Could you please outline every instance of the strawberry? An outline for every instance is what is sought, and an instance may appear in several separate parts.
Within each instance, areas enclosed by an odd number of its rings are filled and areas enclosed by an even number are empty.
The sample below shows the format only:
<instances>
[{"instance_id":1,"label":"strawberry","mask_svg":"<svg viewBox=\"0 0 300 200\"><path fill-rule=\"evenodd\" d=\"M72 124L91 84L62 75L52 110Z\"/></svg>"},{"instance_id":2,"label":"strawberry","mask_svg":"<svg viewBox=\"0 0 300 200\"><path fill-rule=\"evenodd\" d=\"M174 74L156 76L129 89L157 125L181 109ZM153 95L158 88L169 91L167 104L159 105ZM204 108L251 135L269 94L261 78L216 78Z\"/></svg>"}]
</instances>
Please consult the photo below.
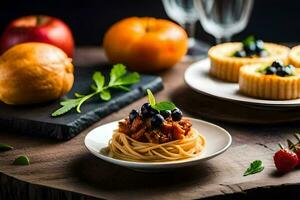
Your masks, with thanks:
<instances>
[{"instance_id":1,"label":"strawberry","mask_svg":"<svg viewBox=\"0 0 300 200\"><path fill-rule=\"evenodd\" d=\"M295 152L298 158L298 165L296 166L300 166L300 148L298 147L297 146Z\"/></svg>"},{"instance_id":2,"label":"strawberry","mask_svg":"<svg viewBox=\"0 0 300 200\"><path fill-rule=\"evenodd\" d=\"M290 150L291 150L296 153L297 156L299 161L298 164L299 167L300 165L300 138L299 134L295 133L297 134L294 134L294 136L297 140L298 142L295 144L293 143L289 140L287 140L288 145Z\"/></svg>"},{"instance_id":3,"label":"strawberry","mask_svg":"<svg viewBox=\"0 0 300 200\"><path fill-rule=\"evenodd\" d=\"M278 171L282 173L286 173L292 170L298 165L299 161L298 157L297 157L296 153L295 153L287 148L284 148L280 143L279 145L281 149L276 152L273 157L275 165Z\"/></svg>"}]
</instances>

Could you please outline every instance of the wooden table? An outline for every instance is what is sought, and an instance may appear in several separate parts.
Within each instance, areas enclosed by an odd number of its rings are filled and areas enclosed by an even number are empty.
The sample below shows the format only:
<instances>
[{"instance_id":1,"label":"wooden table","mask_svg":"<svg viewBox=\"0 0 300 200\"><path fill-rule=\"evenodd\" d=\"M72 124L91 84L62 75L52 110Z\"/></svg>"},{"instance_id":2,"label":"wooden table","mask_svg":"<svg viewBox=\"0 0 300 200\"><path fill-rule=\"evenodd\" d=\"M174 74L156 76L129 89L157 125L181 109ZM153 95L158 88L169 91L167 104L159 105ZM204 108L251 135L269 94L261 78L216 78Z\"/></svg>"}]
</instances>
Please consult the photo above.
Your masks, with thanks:
<instances>
[{"instance_id":1,"label":"wooden table","mask_svg":"<svg viewBox=\"0 0 300 200\"><path fill-rule=\"evenodd\" d=\"M137 172L107 163L91 155L84 146L84 137L92 129L102 124L124 117L132 109L140 106L146 99L144 98L105 118L84 131L70 141L62 142L41 138L35 138L13 133L4 132L0 130L0 142L8 143L14 146L14 150L6 152L0 154L0 199L126 199L203 199L244 198L251 199L256 196L266 195L270 197L284 194L286 198L290 195L299 195L300 171L296 170L283 176L278 175L275 170L272 157L278 142L284 142L286 138L292 138L291 134L300 130L299 122L278 125L268 125L242 124L213 121L228 130L233 135L233 143L231 148L222 155L200 165L189 168L155 174ZM183 74L189 63L179 63L174 69L161 73L164 81L165 89L157 94L157 98L161 100L170 99L179 105L187 114L194 117L232 121L232 119L238 119L240 115L247 118L246 114L241 106L207 97L196 93L184 85ZM99 49L91 48L81 48L76 53L75 62L77 66L102 64L106 62L103 52ZM257 159L262 159L266 169L261 173L245 177L241 176L250 162ZM11 164L16 157L24 153L30 157L31 165L27 166L15 166ZM246 108L251 111L256 108ZM281 111L275 111L279 116ZM249 113L249 118L253 118Z\"/></svg>"}]
</instances>

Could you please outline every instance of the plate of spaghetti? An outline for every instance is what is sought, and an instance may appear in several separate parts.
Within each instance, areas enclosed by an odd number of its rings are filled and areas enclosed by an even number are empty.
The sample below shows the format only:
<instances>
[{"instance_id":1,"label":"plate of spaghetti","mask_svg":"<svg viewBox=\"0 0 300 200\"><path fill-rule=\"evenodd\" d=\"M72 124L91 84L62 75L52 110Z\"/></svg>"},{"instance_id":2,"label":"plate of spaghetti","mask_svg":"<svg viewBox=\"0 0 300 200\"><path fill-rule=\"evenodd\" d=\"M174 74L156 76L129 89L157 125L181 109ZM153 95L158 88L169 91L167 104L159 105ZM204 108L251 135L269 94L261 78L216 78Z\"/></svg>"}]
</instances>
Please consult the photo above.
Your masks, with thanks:
<instances>
[{"instance_id":1,"label":"plate of spaghetti","mask_svg":"<svg viewBox=\"0 0 300 200\"><path fill-rule=\"evenodd\" d=\"M139 110L132 110L129 115L123 119L100 126L88 133L85 139L85 144L89 151L96 156L108 162L129 168L142 171L158 171L175 168L194 165L206 160L214 157L222 153L228 149L231 143L231 136L227 131L220 127L211 123L191 118L183 117L182 112L176 107L174 103L165 101L157 103L152 93L148 89L148 95L149 103L143 104Z\"/></svg>"}]
</instances>

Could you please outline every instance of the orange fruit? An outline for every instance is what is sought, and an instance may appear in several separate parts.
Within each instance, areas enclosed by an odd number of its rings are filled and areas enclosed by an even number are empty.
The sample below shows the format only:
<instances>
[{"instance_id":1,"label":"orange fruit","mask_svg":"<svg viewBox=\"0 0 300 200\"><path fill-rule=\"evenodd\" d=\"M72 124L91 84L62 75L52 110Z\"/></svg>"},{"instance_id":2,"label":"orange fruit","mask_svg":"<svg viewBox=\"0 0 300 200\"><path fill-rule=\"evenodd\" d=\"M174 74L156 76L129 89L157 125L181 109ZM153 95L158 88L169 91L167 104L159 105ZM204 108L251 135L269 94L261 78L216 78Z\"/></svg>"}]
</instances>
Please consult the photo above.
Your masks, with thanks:
<instances>
[{"instance_id":1,"label":"orange fruit","mask_svg":"<svg viewBox=\"0 0 300 200\"><path fill-rule=\"evenodd\" d=\"M111 63L121 63L133 70L143 72L152 72L166 69L171 67L181 60L187 51L188 45L188 38L186 32L178 25L168 20L145 17L140 18L138 17L130 17L132 18L127 18L120 21L111 26L109 30L105 33L103 45L106 55Z\"/></svg>"}]
</instances>

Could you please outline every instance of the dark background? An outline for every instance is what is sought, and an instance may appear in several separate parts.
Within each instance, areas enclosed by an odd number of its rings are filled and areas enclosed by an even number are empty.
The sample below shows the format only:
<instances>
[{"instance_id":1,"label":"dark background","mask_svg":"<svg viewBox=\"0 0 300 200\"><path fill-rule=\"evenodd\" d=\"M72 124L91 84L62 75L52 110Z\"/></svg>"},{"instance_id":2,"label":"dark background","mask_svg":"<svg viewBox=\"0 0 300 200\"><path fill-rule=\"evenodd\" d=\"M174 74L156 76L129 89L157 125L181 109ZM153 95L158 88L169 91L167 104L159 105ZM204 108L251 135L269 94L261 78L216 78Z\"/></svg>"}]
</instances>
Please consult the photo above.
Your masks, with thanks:
<instances>
[{"instance_id":1,"label":"dark background","mask_svg":"<svg viewBox=\"0 0 300 200\"><path fill-rule=\"evenodd\" d=\"M46 14L60 18L70 26L73 32L75 39L77 45L100 45L102 42L103 35L110 25L123 18L130 16L151 16L163 18L168 18L164 10L160 0L82 0L78 1L62 0L22 0L18 1L6 0L1 0L0 9L0 34L6 26L12 19L25 15L34 14ZM267 41L282 42L296 42L300 41L300 1L296 0L255 0L253 11L248 27L243 32L235 36L234 39L237 40L247 35L252 34ZM213 42L213 37L205 33L198 22L197 33L197 37L208 42Z\"/></svg>"}]
</instances>

